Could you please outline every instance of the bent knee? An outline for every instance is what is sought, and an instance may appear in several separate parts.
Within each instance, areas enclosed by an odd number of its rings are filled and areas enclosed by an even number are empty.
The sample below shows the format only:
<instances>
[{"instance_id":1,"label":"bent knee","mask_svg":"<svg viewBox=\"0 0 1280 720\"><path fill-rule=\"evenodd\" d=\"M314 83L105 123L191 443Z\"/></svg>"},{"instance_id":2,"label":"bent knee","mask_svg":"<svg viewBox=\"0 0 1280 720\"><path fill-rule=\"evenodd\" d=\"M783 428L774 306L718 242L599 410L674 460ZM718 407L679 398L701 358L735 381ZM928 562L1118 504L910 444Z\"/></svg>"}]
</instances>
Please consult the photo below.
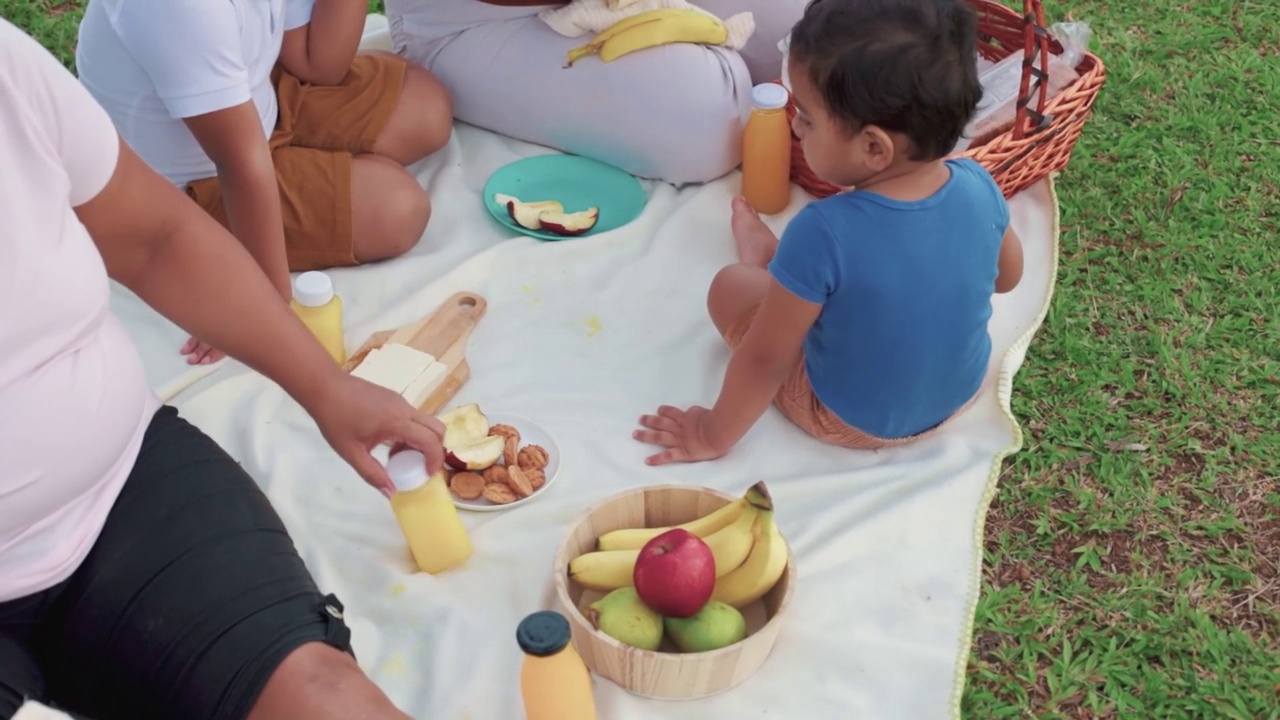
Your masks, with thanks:
<instances>
[{"instance_id":1,"label":"bent knee","mask_svg":"<svg viewBox=\"0 0 1280 720\"><path fill-rule=\"evenodd\" d=\"M409 61L406 71L403 100L405 110L416 122L416 148L420 153L420 159L438 151L448 143L453 129L453 100L448 90L438 79L425 69Z\"/></svg>"},{"instance_id":2,"label":"bent knee","mask_svg":"<svg viewBox=\"0 0 1280 720\"><path fill-rule=\"evenodd\" d=\"M708 313L718 331L724 335L738 324L746 312L761 302L768 283L768 272L761 268L740 263L735 263L721 269L714 277L709 287L706 301Z\"/></svg>"},{"instance_id":3,"label":"bent knee","mask_svg":"<svg viewBox=\"0 0 1280 720\"><path fill-rule=\"evenodd\" d=\"M398 257L411 250L420 240L428 224L431 213L431 203L426 191L410 173L392 162L381 158L369 158L360 160L362 169L353 183L353 234L356 259L362 263Z\"/></svg>"}]
</instances>

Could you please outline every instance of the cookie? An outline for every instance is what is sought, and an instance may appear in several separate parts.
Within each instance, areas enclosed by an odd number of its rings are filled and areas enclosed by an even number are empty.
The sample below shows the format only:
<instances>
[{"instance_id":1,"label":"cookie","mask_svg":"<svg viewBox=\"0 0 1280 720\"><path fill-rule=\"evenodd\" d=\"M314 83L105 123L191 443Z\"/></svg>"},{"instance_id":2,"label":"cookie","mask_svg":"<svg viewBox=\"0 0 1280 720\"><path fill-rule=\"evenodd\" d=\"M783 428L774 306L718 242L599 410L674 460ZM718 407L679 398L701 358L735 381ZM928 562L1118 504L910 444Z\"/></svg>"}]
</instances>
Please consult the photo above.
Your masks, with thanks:
<instances>
[{"instance_id":1,"label":"cookie","mask_svg":"<svg viewBox=\"0 0 1280 720\"><path fill-rule=\"evenodd\" d=\"M518 430L510 425L502 424L492 425L489 434L492 436L498 436L503 437L505 441L504 450L505 461L508 465L516 463L521 436Z\"/></svg>"},{"instance_id":2,"label":"cookie","mask_svg":"<svg viewBox=\"0 0 1280 720\"><path fill-rule=\"evenodd\" d=\"M524 476L527 478L531 487L535 492L545 485L546 479L545 471L541 469L531 469L523 471Z\"/></svg>"},{"instance_id":3,"label":"cookie","mask_svg":"<svg viewBox=\"0 0 1280 720\"><path fill-rule=\"evenodd\" d=\"M468 472L462 472L453 476L450 487L456 496L464 500L475 500L481 497L484 492L486 485L485 479L476 473Z\"/></svg>"},{"instance_id":4,"label":"cookie","mask_svg":"<svg viewBox=\"0 0 1280 720\"><path fill-rule=\"evenodd\" d=\"M523 470L516 465L508 466L508 484L515 492L519 496L523 498L530 496L533 492L533 488L530 481Z\"/></svg>"},{"instance_id":5,"label":"cookie","mask_svg":"<svg viewBox=\"0 0 1280 720\"><path fill-rule=\"evenodd\" d=\"M508 471L506 467L496 464L484 470L482 474L486 483L499 483L508 484Z\"/></svg>"},{"instance_id":6,"label":"cookie","mask_svg":"<svg viewBox=\"0 0 1280 720\"><path fill-rule=\"evenodd\" d=\"M518 466L524 470L540 470L546 467L549 461L549 454L545 449L537 445L528 445L518 451L517 462Z\"/></svg>"},{"instance_id":7,"label":"cookie","mask_svg":"<svg viewBox=\"0 0 1280 720\"><path fill-rule=\"evenodd\" d=\"M509 485L505 483L486 483L482 494L485 499L492 503L500 505L508 504L515 501L517 498L515 493Z\"/></svg>"}]
</instances>

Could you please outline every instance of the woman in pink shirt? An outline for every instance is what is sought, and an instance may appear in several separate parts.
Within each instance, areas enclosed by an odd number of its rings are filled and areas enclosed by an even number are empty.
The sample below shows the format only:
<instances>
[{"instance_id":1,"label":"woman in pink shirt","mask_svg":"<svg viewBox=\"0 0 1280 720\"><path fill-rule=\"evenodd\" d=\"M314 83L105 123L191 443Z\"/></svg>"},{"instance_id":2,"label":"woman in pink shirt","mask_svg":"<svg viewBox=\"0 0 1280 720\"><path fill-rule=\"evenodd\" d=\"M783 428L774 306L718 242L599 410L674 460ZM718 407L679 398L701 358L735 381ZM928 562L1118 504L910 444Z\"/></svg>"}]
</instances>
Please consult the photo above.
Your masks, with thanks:
<instances>
[{"instance_id":1,"label":"woman in pink shirt","mask_svg":"<svg viewBox=\"0 0 1280 720\"><path fill-rule=\"evenodd\" d=\"M178 324L276 381L308 411L329 443L369 484L389 495L392 486L369 450L380 443L402 443L424 451L433 470L441 464L440 425L392 393L344 374L291 314L245 248L171 184L153 172L119 139L108 117L71 75L34 40L0 18L0 266L0 719L9 719L28 698L95 720L155 718L181 720L407 718L363 675L353 658L339 600L319 591L266 497L233 459L149 391L135 347L108 305L110 276Z\"/></svg>"}]
</instances>

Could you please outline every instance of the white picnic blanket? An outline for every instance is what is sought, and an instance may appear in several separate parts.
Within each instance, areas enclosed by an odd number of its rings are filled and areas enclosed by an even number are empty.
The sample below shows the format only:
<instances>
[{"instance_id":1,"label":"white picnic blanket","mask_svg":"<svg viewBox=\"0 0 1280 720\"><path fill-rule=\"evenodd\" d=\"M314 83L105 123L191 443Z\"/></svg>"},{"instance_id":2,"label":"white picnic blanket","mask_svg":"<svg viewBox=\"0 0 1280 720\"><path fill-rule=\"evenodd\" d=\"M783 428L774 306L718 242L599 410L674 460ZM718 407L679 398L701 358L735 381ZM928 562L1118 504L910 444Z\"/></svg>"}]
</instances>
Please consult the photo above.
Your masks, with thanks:
<instances>
[{"instance_id":1,"label":"white picnic blanket","mask_svg":"<svg viewBox=\"0 0 1280 720\"><path fill-rule=\"evenodd\" d=\"M602 236L548 244L512 233L485 214L479 193L490 173L512 160L547 151L462 125L447 148L414 169L434 199L434 215L422 245L396 261L331 273L346 304L347 344L353 349L373 332L415 321L456 290L484 294L490 305L468 348L474 377L455 400L534 419L553 434L562 452L562 474L536 502L505 512L463 515L476 549L465 568L437 577L412 573L404 541L385 502L331 452L301 408L272 383L233 361L193 373L176 353L186 335L118 287L112 302L139 343L154 387L237 458L269 494L321 587L345 601L360 663L402 709L421 719L513 720L521 715L515 626L526 613L554 606L551 559L568 525L591 506L614 493L644 485L675 482L711 486L734 495L763 478L776 498L778 522L796 552L799 575L794 603L773 653L757 676L727 694L689 703L665 703L633 697L605 680L595 686L600 718L607 720L742 718L957 718L980 572L983 521L1003 457L1021 446L1021 433L1008 407L1012 381L1051 298L1057 253L1057 204L1047 180L1012 200L1013 218L1025 245L1026 275L1015 293L996 297L991 327L995 350L982 399L944 432L916 445L875 453L833 449L809 438L771 410L730 455L718 462L653 469L641 462L650 449L629 438L637 416L662 404L712 403L728 356L704 310L705 291L716 270L735 259L727 217L739 176L680 190L649 182L650 202L637 222ZM797 189L790 210L772 223L778 231L808 198Z\"/></svg>"}]
</instances>

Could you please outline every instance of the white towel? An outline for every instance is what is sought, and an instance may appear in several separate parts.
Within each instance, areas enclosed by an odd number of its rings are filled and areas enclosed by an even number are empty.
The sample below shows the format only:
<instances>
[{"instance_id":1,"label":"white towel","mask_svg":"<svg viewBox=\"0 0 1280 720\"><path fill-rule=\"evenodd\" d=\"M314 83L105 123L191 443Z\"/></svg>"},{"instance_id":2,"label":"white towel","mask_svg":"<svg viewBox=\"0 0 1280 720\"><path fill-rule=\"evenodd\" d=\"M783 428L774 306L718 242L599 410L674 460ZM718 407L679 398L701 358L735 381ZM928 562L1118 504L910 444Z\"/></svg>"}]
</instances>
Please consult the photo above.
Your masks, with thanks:
<instances>
[{"instance_id":1,"label":"white towel","mask_svg":"<svg viewBox=\"0 0 1280 720\"><path fill-rule=\"evenodd\" d=\"M538 16L556 32L567 37L578 37L590 32L600 32L627 17L643 12L659 9L690 9L707 12L685 0L634 0L619 2L615 0L574 0L566 6L544 10ZM722 20L728 32L724 47L735 50L741 49L754 32L755 28L754 18L751 12L742 12Z\"/></svg>"}]
</instances>

